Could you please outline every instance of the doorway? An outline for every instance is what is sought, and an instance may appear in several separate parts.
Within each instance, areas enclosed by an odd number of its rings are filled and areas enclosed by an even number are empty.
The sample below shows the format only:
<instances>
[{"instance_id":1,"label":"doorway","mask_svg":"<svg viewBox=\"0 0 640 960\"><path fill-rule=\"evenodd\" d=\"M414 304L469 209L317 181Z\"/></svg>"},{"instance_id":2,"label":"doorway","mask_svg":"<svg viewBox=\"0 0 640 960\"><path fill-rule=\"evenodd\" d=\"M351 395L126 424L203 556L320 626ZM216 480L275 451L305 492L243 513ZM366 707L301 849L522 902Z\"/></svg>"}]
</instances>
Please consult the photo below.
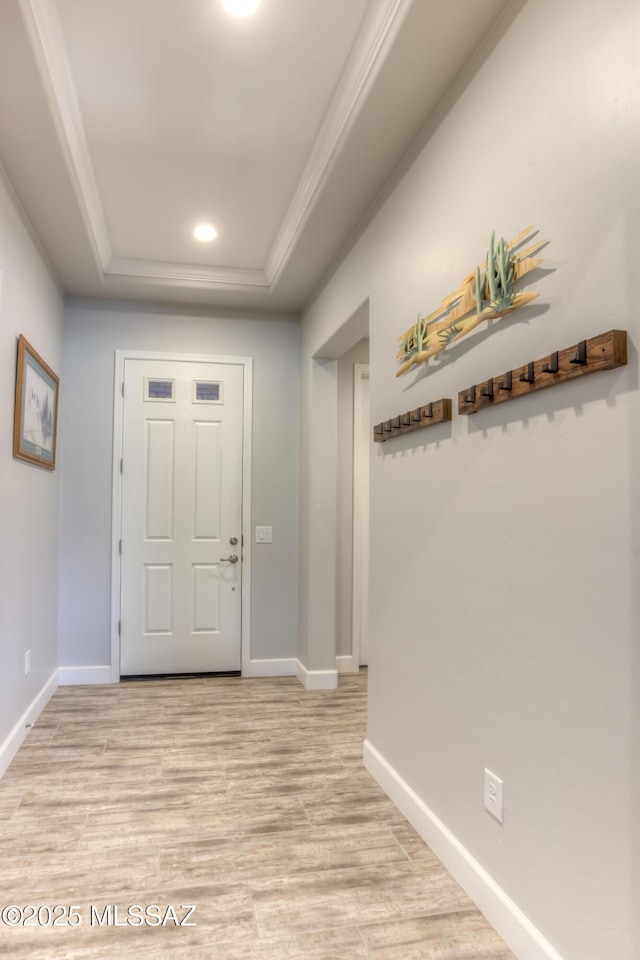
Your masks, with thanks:
<instances>
[{"instance_id":1,"label":"doorway","mask_svg":"<svg viewBox=\"0 0 640 960\"><path fill-rule=\"evenodd\" d=\"M365 336L337 360L337 443L336 552L336 666L339 673L355 672L368 663L368 593L369 467L370 445L369 414L369 341Z\"/></svg>"},{"instance_id":2,"label":"doorway","mask_svg":"<svg viewBox=\"0 0 640 960\"><path fill-rule=\"evenodd\" d=\"M250 530L249 514L251 361L241 358L186 357L146 354L117 355L122 390L116 389L116 434L114 442L114 546L118 546L112 605L117 614L117 645L112 641L112 677L241 672L249 661L248 640Z\"/></svg>"},{"instance_id":3,"label":"doorway","mask_svg":"<svg viewBox=\"0 0 640 960\"><path fill-rule=\"evenodd\" d=\"M371 438L369 406L369 364L355 363L354 368L354 420L353 443L353 544L352 635L352 652L354 660L354 669L368 665L369 659L369 499L370 477L369 463Z\"/></svg>"}]
</instances>

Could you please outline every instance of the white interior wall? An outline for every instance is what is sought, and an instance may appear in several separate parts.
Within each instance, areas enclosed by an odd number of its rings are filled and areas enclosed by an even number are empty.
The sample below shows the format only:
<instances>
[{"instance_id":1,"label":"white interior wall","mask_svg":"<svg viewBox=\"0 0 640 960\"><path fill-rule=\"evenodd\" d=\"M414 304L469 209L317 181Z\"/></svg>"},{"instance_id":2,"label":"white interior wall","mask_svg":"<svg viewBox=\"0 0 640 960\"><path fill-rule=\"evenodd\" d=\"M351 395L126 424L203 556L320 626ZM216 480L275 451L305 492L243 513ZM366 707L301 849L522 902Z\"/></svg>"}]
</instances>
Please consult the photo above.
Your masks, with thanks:
<instances>
[{"instance_id":1,"label":"white interior wall","mask_svg":"<svg viewBox=\"0 0 640 960\"><path fill-rule=\"evenodd\" d=\"M337 498L336 610L336 656L350 656L352 652L353 574L353 488L354 368L355 363L367 364L369 360L369 347L368 338L364 338L339 359L337 365L337 387L338 395L337 428L338 434L337 475L338 479Z\"/></svg>"},{"instance_id":2,"label":"white interior wall","mask_svg":"<svg viewBox=\"0 0 640 960\"><path fill-rule=\"evenodd\" d=\"M58 518L59 467L53 472L13 458L12 447L17 345L18 334L23 334L33 347L58 375L62 376L62 299L28 233L0 174L0 386L2 397L0 404L0 576L0 774L24 735L24 716L43 689L56 683L57 652ZM25 652L31 649L31 673L25 677ZM60 423L58 439L64 431Z\"/></svg>"},{"instance_id":3,"label":"white interior wall","mask_svg":"<svg viewBox=\"0 0 640 960\"><path fill-rule=\"evenodd\" d=\"M372 424L486 378L613 327L629 329L629 367L563 386L372 449L371 630L368 740L413 802L421 804L482 871L487 890L497 884L522 936L503 923L521 958L561 957L565 960L635 960L640 952L637 905L640 900L640 790L638 610L638 380L638 158L640 154L640 8L634 0L531 0L513 5L511 17L449 98L450 110L404 177L304 318L303 336L303 431L310 435L303 459L301 523L311 530L318 514L330 504L330 485L323 488L314 438L328 429L331 413L321 420L308 365L358 303L369 297ZM396 380L396 339L419 315L429 312L483 259L491 229L511 238L532 222L548 240L546 272L534 277L539 303L470 337L430 367ZM500 827L482 808L482 774L486 765L505 780L505 823ZM302 596L302 619L313 620L322 596L322 572Z\"/></svg>"},{"instance_id":4,"label":"white interior wall","mask_svg":"<svg viewBox=\"0 0 640 960\"><path fill-rule=\"evenodd\" d=\"M218 355L241 355L254 357L253 407L252 524L273 526L273 544L252 546L251 656L253 660L294 659L297 653L299 370L299 327L287 318L257 319L207 315L201 311L179 311L150 306L75 300L68 302L65 318L65 393L62 415L66 426L62 452L60 619L60 664L64 667L104 666L110 662L110 635L111 496L114 356L116 349Z\"/></svg>"}]
</instances>

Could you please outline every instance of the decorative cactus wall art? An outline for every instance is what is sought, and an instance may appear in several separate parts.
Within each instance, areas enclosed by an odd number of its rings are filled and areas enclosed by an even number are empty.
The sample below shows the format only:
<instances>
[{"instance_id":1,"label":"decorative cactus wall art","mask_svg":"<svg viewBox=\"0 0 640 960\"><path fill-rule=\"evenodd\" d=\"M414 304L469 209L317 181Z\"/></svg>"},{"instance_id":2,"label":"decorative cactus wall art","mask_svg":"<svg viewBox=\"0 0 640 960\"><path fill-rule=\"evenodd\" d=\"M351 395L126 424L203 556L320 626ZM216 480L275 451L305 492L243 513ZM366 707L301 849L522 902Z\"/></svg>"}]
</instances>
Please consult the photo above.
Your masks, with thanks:
<instances>
[{"instance_id":1,"label":"decorative cactus wall art","mask_svg":"<svg viewBox=\"0 0 640 960\"><path fill-rule=\"evenodd\" d=\"M547 243L540 239L519 252L515 251L536 232L532 225L508 243L502 238L496 243L494 230L491 237L485 264L466 276L460 288L443 300L440 307L426 317L419 317L417 322L399 338L400 346L397 356L401 365L396 375L401 376L415 365L425 363L446 347L466 336L483 321L500 318L528 304L538 297L538 293L516 291L515 286L524 276L544 262L544 258L538 258L534 255Z\"/></svg>"}]
</instances>

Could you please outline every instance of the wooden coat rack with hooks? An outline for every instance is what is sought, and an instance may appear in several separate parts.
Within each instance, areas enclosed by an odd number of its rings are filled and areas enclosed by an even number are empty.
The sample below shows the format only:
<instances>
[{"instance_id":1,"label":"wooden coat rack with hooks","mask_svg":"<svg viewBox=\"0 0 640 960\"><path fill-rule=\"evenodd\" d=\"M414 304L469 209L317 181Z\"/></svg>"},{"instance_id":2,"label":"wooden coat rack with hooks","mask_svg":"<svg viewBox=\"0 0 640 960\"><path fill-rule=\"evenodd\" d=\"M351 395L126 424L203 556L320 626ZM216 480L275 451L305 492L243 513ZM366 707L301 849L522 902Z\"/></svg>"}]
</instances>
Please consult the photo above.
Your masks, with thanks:
<instances>
[{"instance_id":1,"label":"wooden coat rack with hooks","mask_svg":"<svg viewBox=\"0 0 640 960\"><path fill-rule=\"evenodd\" d=\"M458 414L468 415L524 395L603 370L610 370L627 364L627 332L623 330L611 330L604 333L516 368L460 391L458 395Z\"/></svg>"}]
</instances>

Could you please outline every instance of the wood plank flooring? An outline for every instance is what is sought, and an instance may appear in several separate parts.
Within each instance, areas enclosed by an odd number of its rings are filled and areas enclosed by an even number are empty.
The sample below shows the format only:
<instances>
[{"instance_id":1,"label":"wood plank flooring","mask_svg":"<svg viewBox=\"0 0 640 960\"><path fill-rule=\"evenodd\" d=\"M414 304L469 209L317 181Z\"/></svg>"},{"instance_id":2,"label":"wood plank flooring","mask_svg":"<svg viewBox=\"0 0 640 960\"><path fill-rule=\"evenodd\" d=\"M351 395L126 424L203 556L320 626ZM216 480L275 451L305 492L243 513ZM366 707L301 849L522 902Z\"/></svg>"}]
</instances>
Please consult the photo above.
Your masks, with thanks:
<instances>
[{"instance_id":1,"label":"wood plank flooring","mask_svg":"<svg viewBox=\"0 0 640 960\"><path fill-rule=\"evenodd\" d=\"M516 960L509 950L366 771L361 762L366 713L366 674L341 677L338 692L307 693L296 679L197 679L58 689L0 783L0 906L74 906L80 924L50 926L46 909L29 922L42 925L10 927L0 922L0 956L20 960L164 958L183 960ZM165 925L132 925L145 918L144 912L127 914L129 905L160 907L146 916L150 924L166 918ZM192 926L177 926L167 907L181 920L193 904Z\"/></svg>"}]
</instances>

